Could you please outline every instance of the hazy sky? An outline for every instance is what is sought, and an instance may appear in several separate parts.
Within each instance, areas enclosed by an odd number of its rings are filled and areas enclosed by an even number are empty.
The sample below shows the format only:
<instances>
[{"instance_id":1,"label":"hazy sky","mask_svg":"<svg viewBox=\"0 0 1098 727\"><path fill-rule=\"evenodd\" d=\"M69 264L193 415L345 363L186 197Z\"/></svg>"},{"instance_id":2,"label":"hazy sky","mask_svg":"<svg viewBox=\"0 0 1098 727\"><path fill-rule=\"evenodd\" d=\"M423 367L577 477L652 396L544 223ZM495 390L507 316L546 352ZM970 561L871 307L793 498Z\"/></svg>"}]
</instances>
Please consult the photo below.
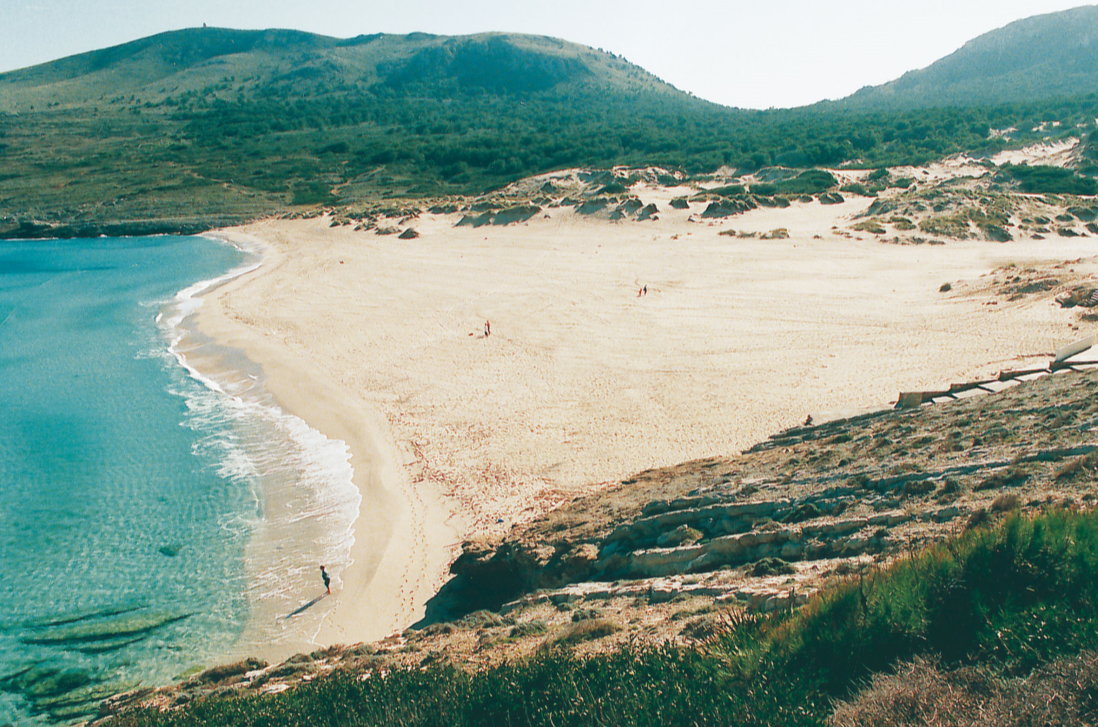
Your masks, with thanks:
<instances>
[{"instance_id":1,"label":"hazy sky","mask_svg":"<svg viewBox=\"0 0 1098 727\"><path fill-rule=\"evenodd\" d=\"M1024 17L1075 7L1086 3L1051 0L729 0L725 2L697 0L631 0L624 2L597 0L387 0L0 0L0 71L16 69L170 30L203 25L239 28L293 28L339 37L378 32L399 33L418 31L452 35L496 30L549 35L615 52L683 90L726 105L754 108L797 106L847 95L861 87L892 80L906 71L927 66L978 35Z\"/></svg>"}]
</instances>

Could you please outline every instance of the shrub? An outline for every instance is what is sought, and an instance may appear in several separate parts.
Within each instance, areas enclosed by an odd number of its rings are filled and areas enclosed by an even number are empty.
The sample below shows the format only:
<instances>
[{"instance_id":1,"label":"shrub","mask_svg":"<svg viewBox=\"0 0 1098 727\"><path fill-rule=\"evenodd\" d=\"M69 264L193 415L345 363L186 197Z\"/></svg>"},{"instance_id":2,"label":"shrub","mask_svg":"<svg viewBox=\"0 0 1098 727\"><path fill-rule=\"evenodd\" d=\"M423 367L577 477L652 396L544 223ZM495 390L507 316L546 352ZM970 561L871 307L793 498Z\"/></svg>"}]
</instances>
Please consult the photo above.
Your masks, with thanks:
<instances>
[{"instance_id":1,"label":"shrub","mask_svg":"<svg viewBox=\"0 0 1098 727\"><path fill-rule=\"evenodd\" d=\"M620 631L621 627L607 619L589 619L576 622L566 628L564 632L546 642L545 646L565 646L574 645L586 641L601 639Z\"/></svg>"},{"instance_id":2,"label":"shrub","mask_svg":"<svg viewBox=\"0 0 1098 727\"><path fill-rule=\"evenodd\" d=\"M876 193L868 189L863 185L859 183L851 183L840 188L840 192L859 195L859 196L870 197L874 197L878 195Z\"/></svg>"},{"instance_id":3,"label":"shrub","mask_svg":"<svg viewBox=\"0 0 1098 727\"><path fill-rule=\"evenodd\" d=\"M1098 450L1085 455L1074 458L1054 472L1054 479L1056 480L1073 478L1085 474L1093 474L1098 467Z\"/></svg>"},{"instance_id":4,"label":"shrub","mask_svg":"<svg viewBox=\"0 0 1098 727\"><path fill-rule=\"evenodd\" d=\"M1008 512L1017 509L1021 506L1021 500L1018 495L1011 493L998 496L993 502L991 508L991 512Z\"/></svg>"},{"instance_id":5,"label":"shrub","mask_svg":"<svg viewBox=\"0 0 1098 727\"><path fill-rule=\"evenodd\" d=\"M1092 195L1098 192L1098 181L1080 176L1072 169L1038 165L1006 165L1003 170L1017 180L1022 191L1035 194L1053 194Z\"/></svg>"},{"instance_id":6,"label":"shrub","mask_svg":"<svg viewBox=\"0 0 1098 727\"><path fill-rule=\"evenodd\" d=\"M935 660L919 658L898 667L893 673L875 675L869 686L852 699L838 703L828 723L832 727L911 727L927 725L983 725L987 727L1012 727L1016 725L1092 725L1093 697L1098 691L1098 654L1085 652L1073 658L1060 659L1021 678L970 667L944 672Z\"/></svg>"},{"instance_id":7,"label":"shrub","mask_svg":"<svg viewBox=\"0 0 1098 727\"><path fill-rule=\"evenodd\" d=\"M774 185L779 193L798 195L805 194L809 195L823 193L838 186L838 182L832 174L824 170L818 169L810 169L801 173L795 178L780 182Z\"/></svg>"},{"instance_id":8,"label":"shrub","mask_svg":"<svg viewBox=\"0 0 1098 727\"><path fill-rule=\"evenodd\" d=\"M543 621L537 620L520 623L514 626L509 633L509 638L515 639L544 634L548 632L548 627Z\"/></svg>"},{"instance_id":9,"label":"shrub","mask_svg":"<svg viewBox=\"0 0 1098 727\"><path fill-rule=\"evenodd\" d=\"M885 234L887 230L876 220L872 219L868 219L857 223L852 226L852 229L878 235Z\"/></svg>"},{"instance_id":10,"label":"shrub","mask_svg":"<svg viewBox=\"0 0 1098 727\"><path fill-rule=\"evenodd\" d=\"M291 196L291 205L323 205L335 203L339 199L332 192L330 186L322 182L298 182L293 186Z\"/></svg>"}]
</instances>

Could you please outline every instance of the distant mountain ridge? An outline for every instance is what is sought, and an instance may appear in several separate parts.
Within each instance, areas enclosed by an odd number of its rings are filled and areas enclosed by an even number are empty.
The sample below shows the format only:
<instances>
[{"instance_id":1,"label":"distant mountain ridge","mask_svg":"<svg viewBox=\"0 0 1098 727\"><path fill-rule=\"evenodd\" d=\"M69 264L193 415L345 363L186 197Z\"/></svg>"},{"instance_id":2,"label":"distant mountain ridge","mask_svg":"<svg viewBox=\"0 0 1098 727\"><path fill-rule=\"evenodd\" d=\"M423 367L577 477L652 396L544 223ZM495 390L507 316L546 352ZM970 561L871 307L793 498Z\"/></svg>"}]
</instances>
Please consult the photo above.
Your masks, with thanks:
<instances>
[{"instance_id":1,"label":"distant mountain ridge","mask_svg":"<svg viewBox=\"0 0 1098 727\"><path fill-rule=\"evenodd\" d=\"M84 103L104 95L135 94L153 103L175 93L197 90L224 80L300 81L355 84L364 89L379 83L397 88L452 80L459 87L479 87L499 92L528 92L545 90L561 83L594 82L613 90L667 94L689 103L691 97L618 57L588 47L548 37L498 33L453 37L416 33L405 35L372 34L340 39L292 30L237 30L217 28L193 28L166 33L0 75L0 105L20 109L37 102Z\"/></svg>"},{"instance_id":2,"label":"distant mountain ridge","mask_svg":"<svg viewBox=\"0 0 1098 727\"><path fill-rule=\"evenodd\" d=\"M898 79L879 86L864 88L842 100L820 106L857 110L893 110L945 106L971 106L1017 102L1060 96L1075 96L1098 92L1098 6L1086 6L1070 10L1030 17L977 37L952 54L923 69L909 72Z\"/></svg>"}]
</instances>

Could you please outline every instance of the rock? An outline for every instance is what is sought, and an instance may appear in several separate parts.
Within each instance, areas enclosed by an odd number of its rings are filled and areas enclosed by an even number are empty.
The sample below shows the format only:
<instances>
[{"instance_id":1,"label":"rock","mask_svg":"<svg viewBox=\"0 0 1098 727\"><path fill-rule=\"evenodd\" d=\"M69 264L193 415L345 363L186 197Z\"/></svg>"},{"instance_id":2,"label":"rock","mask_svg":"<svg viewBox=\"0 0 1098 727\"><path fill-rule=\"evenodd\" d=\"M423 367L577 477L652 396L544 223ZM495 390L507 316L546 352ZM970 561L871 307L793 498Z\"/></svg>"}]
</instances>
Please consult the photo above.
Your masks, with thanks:
<instances>
[{"instance_id":1,"label":"rock","mask_svg":"<svg viewBox=\"0 0 1098 727\"><path fill-rule=\"evenodd\" d=\"M673 547L685 544L692 544L703 538L702 532L684 524L679 526L670 532L660 536L657 541L657 545L661 547Z\"/></svg>"},{"instance_id":2,"label":"rock","mask_svg":"<svg viewBox=\"0 0 1098 727\"><path fill-rule=\"evenodd\" d=\"M269 663L252 657L230 664L217 666L207 670L194 677L191 681L196 683L207 684L220 682L235 676L240 676L252 671L266 667Z\"/></svg>"},{"instance_id":3,"label":"rock","mask_svg":"<svg viewBox=\"0 0 1098 727\"><path fill-rule=\"evenodd\" d=\"M566 583L584 580L590 577L600 556L599 548L591 543L583 543L568 550L557 556L559 563L556 569L558 574L556 579Z\"/></svg>"},{"instance_id":4,"label":"rock","mask_svg":"<svg viewBox=\"0 0 1098 727\"><path fill-rule=\"evenodd\" d=\"M988 240L999 242L1008 242L1014 239L1010 232L1000 226L992 224L987 224L980 226Z\"/></svg>"},{"instance_id":5,"label":"rock","mask_svg":"<svg viewBox=\"0 0 1098 727\"><path fill-rule=\"evenodd\" d=\"M942 523L956 518L964 512L960 507L954 506L942 508L932 513L932 518L935 522Z\"/></svg>"},{"instance_id":6,"label":"rock","mask_svg":"<svg viewBox=\"0 0 1098 727\"><path fill-rule=\"evenodd\" d=\"M705 554L707 550L705 546L691 546L679 548L653 549L636 552L628 559L627 575L631 577L655 577L686 572L689 564Z\"/></svg>"}]
</instances>

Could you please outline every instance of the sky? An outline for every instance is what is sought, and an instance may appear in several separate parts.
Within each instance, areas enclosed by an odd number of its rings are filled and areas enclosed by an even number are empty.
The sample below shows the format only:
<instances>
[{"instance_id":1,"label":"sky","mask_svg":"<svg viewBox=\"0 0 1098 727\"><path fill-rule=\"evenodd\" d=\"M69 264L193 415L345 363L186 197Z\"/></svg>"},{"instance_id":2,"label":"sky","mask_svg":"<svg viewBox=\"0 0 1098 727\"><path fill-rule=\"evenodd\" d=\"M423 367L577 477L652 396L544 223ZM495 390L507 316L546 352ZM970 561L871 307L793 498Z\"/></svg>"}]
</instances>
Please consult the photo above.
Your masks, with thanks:
<instances>
[{"instance_id":1,"label":"sky","mask_svg":"<svg viewBox=\"0 0 1098 727\"><path fill-rule=\"evenodd\" d=\"M973 38L1018 19L1084 5L1078 0L763 0L629 0L538 0L225 0L0 0L0 73L173 30L204 25L245 29L290 28L339 37L380 32L399 34L418 31L447 35L500 31L548 35L610 51L638 65L680 89L721 104L745 108L793 107L846 96L866 85L879 85L948 55Z\"/></svg>"}]
</instances>

